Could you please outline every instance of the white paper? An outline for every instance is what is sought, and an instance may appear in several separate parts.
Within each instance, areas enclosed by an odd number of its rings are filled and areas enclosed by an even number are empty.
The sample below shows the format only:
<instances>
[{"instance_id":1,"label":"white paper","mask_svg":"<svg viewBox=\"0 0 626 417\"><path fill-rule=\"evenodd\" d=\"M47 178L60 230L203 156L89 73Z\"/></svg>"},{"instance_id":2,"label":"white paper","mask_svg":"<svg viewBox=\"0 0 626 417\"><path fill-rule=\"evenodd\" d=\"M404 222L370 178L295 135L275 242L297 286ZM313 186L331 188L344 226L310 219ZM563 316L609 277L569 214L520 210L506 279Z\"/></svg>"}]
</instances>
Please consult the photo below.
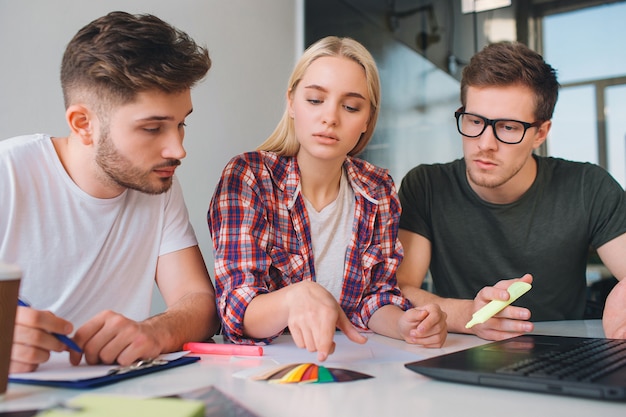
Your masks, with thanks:
<instances>
[{"instance_id":1,"label":"white paper","mask_svg":"<svg viewBox=\"0 0 626 417\"><path fill-rule=\"evenodd\" d=\"M337 332L334 338L336 345L334 353L329 356L324 363L325 366L342 365L363 362L371 364L384 362L411 361L417 361L416 354L379 343L373 340L369 340L364 344L359 344L351 341L342 333ZM318 363L316 352L310 352L305 349L294 349L294 343L290 336L281 336L271 344L264 347L264 353L263 357L267 359L273 359L277 364L300 363Z\"/></svg>"},{"instance_id":2,"label":"white paper","mask_svg":"<svg viewBox=\"0 0 626 417\"><path fill-rule=\"evenodd\" d=\"M368 364L392 362L413 362L424 357L409 350L414 349L420 349L415 345L403 344L408 350L400 349L371 340L362 345L351 341L343 333L337 332L333 338L336 344L335 351L325 361L320 363L317 359L317 352L310 352L305 349L298 349L290 336L284 335L279 337L271 344L263 347L265 353L257 361L257 366L237 371L232 375L236 378L247 379L273 369L278 365L296 363L315 363L326 367L353 368L359 363Z\"/></svg>"},{"instance_id":3,"label":"white paper","mask_svg":"<svg viewBox=\"0 0 626 417\"><path fill-rule=\"evenodd\" d=\"M36 371L27 373L14 373L9 376L13 379L23 379L43 381L74 381L101 377L105 376L112 370L119 368L119 365L89 365L83 360L78 366L73 366L69 361L69 356L68 352L51 352L50 360L40 365ZM186 355L189 351L183 351L160 355L159 359L170 361L174 360Z\"/></svg>"}]
</instances>

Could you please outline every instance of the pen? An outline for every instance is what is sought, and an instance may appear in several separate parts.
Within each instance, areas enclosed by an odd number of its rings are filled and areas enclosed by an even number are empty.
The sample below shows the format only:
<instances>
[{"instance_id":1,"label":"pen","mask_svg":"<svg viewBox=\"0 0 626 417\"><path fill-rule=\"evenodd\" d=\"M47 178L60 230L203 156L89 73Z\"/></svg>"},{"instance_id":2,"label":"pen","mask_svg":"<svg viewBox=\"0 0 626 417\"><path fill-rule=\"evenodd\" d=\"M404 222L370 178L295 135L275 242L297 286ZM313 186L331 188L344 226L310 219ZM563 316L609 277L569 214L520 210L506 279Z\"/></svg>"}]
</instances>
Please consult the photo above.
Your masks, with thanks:
<instances>
[{"instance_id":1,"label":"pen","mask_svg":"<svg viewBox=\"0 0 626 417\"><path fill-rule=\"evenodd\" d=\"M508 291L510 295L509 299L507 301L497 300L493 300L474 313L471 320L466 324L465 328L470 328L476 324L483 323L505 308L507 306L531 289L531 285L522 281L517 281L509 286Z\"/></svg>"},{"instance_id":2,"label":"pen","mask_svg":"<svg viewBox=\"0 0 626 417\"><path fill-rule=\"evenodd\" d=\"M195 342L190 342L183 345L183 350L187 350L193 353L206 354L226 355L249 356L263 356L263 348L260 346L242 345L207 343Z\"/></svg>"},{"instance_id":3,"label":"pen","mask_svg":"<svg viewBox=\"0 0 626 417\"><path fill-rule=\"evenodd\" d=\"M77 352L82 353L83 353L80 347L72 340L68 337L64 335L56 333L52 333L52 335L71 349ZM31 307L29 304L21 299L18 299L18 305L20 306L27 307Z\"/></svg>"}]
</instances>

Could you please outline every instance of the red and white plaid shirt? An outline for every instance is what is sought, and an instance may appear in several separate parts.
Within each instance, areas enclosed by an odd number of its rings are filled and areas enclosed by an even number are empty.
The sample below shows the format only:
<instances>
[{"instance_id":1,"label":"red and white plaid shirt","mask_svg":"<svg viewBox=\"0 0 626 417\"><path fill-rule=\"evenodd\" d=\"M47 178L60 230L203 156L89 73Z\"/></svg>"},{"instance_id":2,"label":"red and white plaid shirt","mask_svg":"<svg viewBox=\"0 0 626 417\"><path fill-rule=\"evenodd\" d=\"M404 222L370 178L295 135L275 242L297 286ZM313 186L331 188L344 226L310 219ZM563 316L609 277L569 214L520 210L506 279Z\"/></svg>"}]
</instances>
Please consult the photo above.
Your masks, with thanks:
<instances>
[{"instance_id":1,"label":"red and white plaid shirt","mask_svg":"<svg viewBox=\"0 0 626 417\"><path fill-rule=\"evenodd\" d=\"M248 304L256 295L273 291L303 280L315 280L315 272L310 227L300 187L299 171L295 157L282 157L270 152L258 151L235 156L225 167L210 204L208 218L209 229L213 239L218 310L222 320L224 337L238 343L268 343L276 336L266 339L248 339L243 337L243 317ZM388 304L395 304L405 310L411 307L409 301L400 295L395 273L403 254L397 235L401 209L393 181L387 171L362 160L348 157L343 165L355 194L355 221L352 240L348 246L340 304L347 316L356 327L366 330L369 319L378 308Z\"/></svg>"}]
</instances>

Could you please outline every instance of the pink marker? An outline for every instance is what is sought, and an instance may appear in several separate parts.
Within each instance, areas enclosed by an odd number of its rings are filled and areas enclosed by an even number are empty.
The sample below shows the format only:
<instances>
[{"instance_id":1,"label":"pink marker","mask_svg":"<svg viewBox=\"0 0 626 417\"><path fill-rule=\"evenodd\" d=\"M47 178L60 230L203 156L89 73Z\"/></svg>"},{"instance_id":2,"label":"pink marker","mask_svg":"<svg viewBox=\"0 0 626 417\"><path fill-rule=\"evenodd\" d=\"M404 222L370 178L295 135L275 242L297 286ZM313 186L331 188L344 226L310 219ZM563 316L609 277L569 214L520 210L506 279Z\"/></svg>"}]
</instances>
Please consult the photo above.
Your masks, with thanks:
<instances>
[{"instance_id":1,"label":"pink marker","mask_svg":"<svg viewBox=\"0 0 626 417\"><path fill-rule=\"evenodd\" d=\"M234 356L263 356L263 350L262 346L226 344L209 343L193 342L188 342L183 345L183 350L191 351L192 353L203 354L229 355Z\"/></svg>"}]
</instances>

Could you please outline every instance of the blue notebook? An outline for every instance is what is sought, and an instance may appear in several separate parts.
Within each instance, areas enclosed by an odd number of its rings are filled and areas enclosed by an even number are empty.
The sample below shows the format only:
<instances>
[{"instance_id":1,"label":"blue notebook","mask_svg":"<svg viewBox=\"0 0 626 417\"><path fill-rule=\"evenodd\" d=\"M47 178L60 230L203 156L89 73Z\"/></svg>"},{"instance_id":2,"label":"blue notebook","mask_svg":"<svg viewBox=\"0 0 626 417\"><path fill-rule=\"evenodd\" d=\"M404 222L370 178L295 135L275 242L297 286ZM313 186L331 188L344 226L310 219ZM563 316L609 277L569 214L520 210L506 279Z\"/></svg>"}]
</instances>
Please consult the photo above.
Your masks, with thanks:
<instances>
[{"instance_id":1,"label":"blue notebook","mask_svg":"<svg viewBox=\"0 0 626 417\"><path fill-rule=\"evenodd\" d=\"M176 367L193 363L199 360L199 357L189 356L184 356L179 358L171 360L164 360L159 362L151 363L145 366L128 367L110 366L85 366L71 367L71 365L64 365L67 370L67 377L63 377L63 371L54 369L53 364L47 367L42 366L40 372L16 374L10 375L9 381L15 383L79 389L84 389L98 387L147 374L157 372ZM81 376L80 370L85 370L84 376Z\"/></svg>"}]
</instances>

